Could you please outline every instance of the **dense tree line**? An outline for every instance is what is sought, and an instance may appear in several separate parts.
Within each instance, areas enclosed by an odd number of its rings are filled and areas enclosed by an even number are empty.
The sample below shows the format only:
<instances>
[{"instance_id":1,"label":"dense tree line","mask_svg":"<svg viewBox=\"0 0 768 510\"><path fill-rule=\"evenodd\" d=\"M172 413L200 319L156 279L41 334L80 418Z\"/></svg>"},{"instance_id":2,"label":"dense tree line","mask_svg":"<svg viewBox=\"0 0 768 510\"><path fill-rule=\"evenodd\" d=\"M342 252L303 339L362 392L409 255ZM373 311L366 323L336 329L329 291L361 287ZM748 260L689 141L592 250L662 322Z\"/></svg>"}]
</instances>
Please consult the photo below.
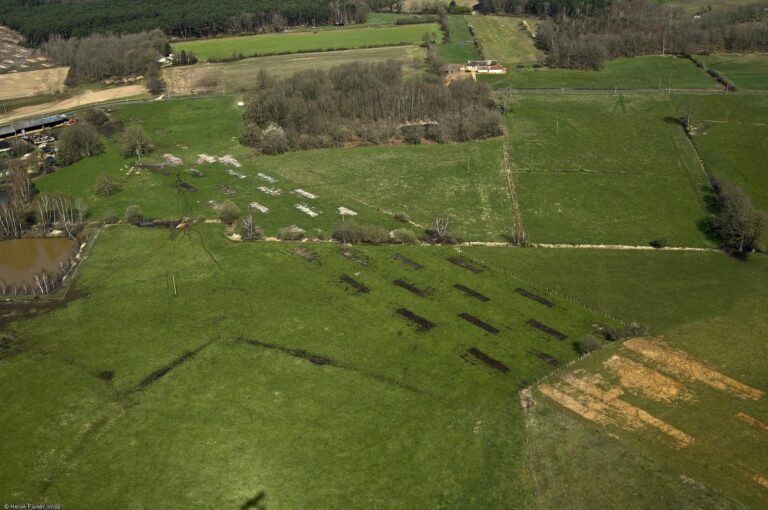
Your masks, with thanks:
<instances>
[{"instance_id":1,"label":"dense tree line","mask_svg":"<svg viewBox=\"0 0 768 510\"><path fill-rule=\"evenodd\" d=\"M170 36L186 38L205 37L221 33L255 32L273 27L280 29L289 26L312 23L327 24L339 21L359 22L364 21L374 0L220 0L213 2L206 0L134 0L130 1L98 0L0 0L0 21L23 34L31 45L38 45L56 34L64 38L88 36L93 33L132 33L160 29Z\"/></svg>"},{"instance_id":2,"label":"dense tree line","mask_svg":"<svg viewBox=\"0 0 768 510\"><path fill-rule=\"evenodd\" d=\"M107 78L151 74L159 58L170 53L170 48L167 36L160 30L119 36L108 34L96 34L80 38L63 39L57 36L45 43L44 48L48 55L60 65L70 66L67 84L72 85L82 82L101 80Z\"/></svg>"},{"instance_id":3,"label":"dense tree line","mask_svg":"<svg viewBox=\"0 0 768 510\"><path fill-rule=\"evenodd\" d=\"M262 152L272 154L290 150L337 146L352 143L386 143L396 140L418 143L425 139L437 142L462 141L498 135L501 131L499 117L487 86L472 80L458 80L445 87L438 75L426 74L404 80L400 62L391 61L379 64L354 63L323 71L315 70L300 72L291 77L276 81L263 71L257 79L257 91L248 99L241 142L259 148Z\"/></svg>"},{"instance_id":4,"label":"dense tree line","mask_svg":"<svg viewBox=\"0 0 768 510\"><path fill-rule=\"evenodd\" d=\"M537 45L548 53L548 63L553 66L584 69L599 68L607 58L666 53L687 55L720 51L768 51L768 25L764 20L768 7L765 1L735 8L706 12L694 17L679 10L645 0L615 0L605 9L593 15L562 17L548 20L541 24L536 35Z\"/></svg>"},{"instance_id":5,"label":"dense tree line","mask_svg":"<svg viewBox=\"0 0 768 510\"><path fill-rule=\"evenodd\" d=\"M540 16L584 16L593 15L605 11L610 4L610 0L479 0L475 8L480 12L488 14L532 14Z\"/></svg>"}]
</instances>

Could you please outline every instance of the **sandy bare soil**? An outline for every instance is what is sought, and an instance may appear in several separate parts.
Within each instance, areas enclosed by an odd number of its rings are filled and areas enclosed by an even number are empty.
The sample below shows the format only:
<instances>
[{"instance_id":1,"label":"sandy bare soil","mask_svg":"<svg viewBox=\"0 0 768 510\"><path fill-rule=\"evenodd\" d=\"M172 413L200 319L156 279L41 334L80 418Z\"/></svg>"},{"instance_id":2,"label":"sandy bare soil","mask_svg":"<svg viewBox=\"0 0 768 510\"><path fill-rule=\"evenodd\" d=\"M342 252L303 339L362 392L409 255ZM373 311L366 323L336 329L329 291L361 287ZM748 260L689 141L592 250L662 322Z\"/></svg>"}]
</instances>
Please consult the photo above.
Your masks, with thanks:
<instances>
[{"instance_id":1,"label":"sandy bare soil","mask_svg":"<svg viewBox=\"0 0 768 510\"><path fill-rule=\"evenodd\" d=\"M53 68L15 73L0 74L0 100L4 100L62 91L64 88L64 81L68 71L68 67L57 67Z\"/></svg>"},{"instance_id":2,"label":"sandy bare soil","mask_svg":"<svg viewBox=\"0 0 768 510\"><path fill-rule=\"evenodd\" d=\"M131 85L96 91L89 91L79 95L67 99L19 108L6 115L0 117L0 124L4 124L29 117L40 116L75 109L86 105L107 102L146 94L146 88L142 85Z\"/></svg>"}]
</instances>

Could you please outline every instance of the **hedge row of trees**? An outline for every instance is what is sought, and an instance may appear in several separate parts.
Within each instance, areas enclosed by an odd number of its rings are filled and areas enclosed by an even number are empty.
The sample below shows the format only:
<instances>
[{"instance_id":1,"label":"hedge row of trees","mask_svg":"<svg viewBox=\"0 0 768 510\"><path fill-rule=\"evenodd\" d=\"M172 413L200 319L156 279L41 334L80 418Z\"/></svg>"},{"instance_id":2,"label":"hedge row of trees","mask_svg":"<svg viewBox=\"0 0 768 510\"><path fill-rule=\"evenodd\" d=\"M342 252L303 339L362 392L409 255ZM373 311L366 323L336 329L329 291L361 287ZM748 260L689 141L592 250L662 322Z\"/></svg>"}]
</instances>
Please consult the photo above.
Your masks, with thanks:
<instances>
[{"instance_id":1,"label":"hedge row of trees","mask_svg":"<svg viewBox=\"0 0 768 510\"><path fill-rule=\"evenodd\" d=\"M631 57L641 55L667 53L688 55L718 51L768 51L768 25L764 20L768 7L765 1L745 6L708 12L695 17L689 15L680 10L657 4L648 0L616 0L606 8L588 16L563 17L546 21L539 26L536 37L537 46L548 53L548 64L557 67L588 69L599 69L605 60L621 56Z\"/></svg>"},{"instance_id":2,"label":"hedge row of trees","mask_svg":"<svg viewBox=\"0 0 768 510\"><path fill-rule=\"evenodd\" d=\"M419 143L423 138L437 142L464 141L495 136L501 134L501 117L495 109L490 92L485 85L469 80L459 80L446 87L438 76L428 74L404 80L400 62L390 61L378 64L352 63L325 71L314 70L300 72L289 78L276 80L263 71L256 80L258 88L247 100L241 141L247 145L259 148L265 153L273 154L292 150L336 146L352 143L380 144L402 139L410 143Z\"/></svg>"},{"instance_id":3,"label":"hedge row of trees","mask_svg":"<svg viewBox=\"0 0 768 510\"><path fill-rule=\"evenodd\" d=\"M46 53L59 64L71 68L67 80L68 86L83 82L102 80L108 78L151 74L151 69L158 67L157 60L171 51L167 36L160 29L147 32L118 36L110 34L96 34L81 38L65 39L59 36L52 37L44 46Z\"/></svg>"},{"instance_id":4,"label":"hedge row of trees","mask_svg":"<svg viewBox=\"0 0 768 510\"><path fill-rule=\"evenodd\" d=\"M480 12L488 14L532 14L540 16L581 16L597 14L607 9L611 2L610 0L479 0L475 8Z\"/></svg>"},{"instance_id":5,"label":"hedge row of trees","mask_svg":"<svg viewBox=\"0 0 768 510\"><path fill-rule=\"evenodd\" d=\"M185 38L206 37L222 33L256 32L263 30L311 23L326 24L342 21L360 22L365 20L372 4L379 3L374 0L220 0L213 2L206 0L135 0L131 1L95 0L0 0L0 21L23 34L31 45L38 45L56 33L65 38L86 36L95 33L131 33L159 29L172 36Z\"/></svg>"}]
</instances>

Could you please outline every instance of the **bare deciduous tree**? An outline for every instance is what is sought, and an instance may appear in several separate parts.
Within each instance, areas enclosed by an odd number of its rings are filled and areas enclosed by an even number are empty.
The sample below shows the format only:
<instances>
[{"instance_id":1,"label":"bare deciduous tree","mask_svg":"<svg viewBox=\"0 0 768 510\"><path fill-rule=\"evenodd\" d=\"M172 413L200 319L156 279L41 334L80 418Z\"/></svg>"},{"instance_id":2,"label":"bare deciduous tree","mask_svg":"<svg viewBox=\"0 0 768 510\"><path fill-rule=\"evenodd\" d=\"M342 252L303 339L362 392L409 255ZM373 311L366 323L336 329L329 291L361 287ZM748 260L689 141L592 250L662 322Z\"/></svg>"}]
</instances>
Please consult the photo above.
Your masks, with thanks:
<instances>
[{"instance_id":1,"label":"bare deciduous tree","mask_svg":"<svg viewBox=\"0 0 768 510\"><path fill-rule=\"evenodd\" d=\"M124 156L136 156L139 160L146 154L151 152L154 148L148 136L142 128L138 126L129 126L124 132L121 139L121 151Z\"/></svg>"},{"instance_id":2,"label":"bare deciduous tree","mask_svg":"<svg viewBox=\"0 0 768 510\"><path fill-rule=\"evenodd\" d=\"M241 219L241 235L243 240L249 241L253 241L258 240L262 238L264 233L261 227L257 225L253 216L250 214Z\"/></svg>"},{"instance_id":3,"label":"bare deciduous tree","mask_svg":"<svg viewBox=\"0 0 768 510\"><path fill-rule=\"evenodd\" d=\"M13 168L9 175L11 183L13 197L19 204L24 205L28 204L32 197L32 182L26 170L22 168Z\"/></svg>"},{"instance_id":4,"label":"bare deciduous tree","mask_svg":"<svg viewBox=\"0 0 768 510\"><path fill-rule=\"evenodd\" d=\"M24 218L21 209L12 203L0 203L0 239L16 239L20 238L24 230Z\"/></svg>"}]
</instances>

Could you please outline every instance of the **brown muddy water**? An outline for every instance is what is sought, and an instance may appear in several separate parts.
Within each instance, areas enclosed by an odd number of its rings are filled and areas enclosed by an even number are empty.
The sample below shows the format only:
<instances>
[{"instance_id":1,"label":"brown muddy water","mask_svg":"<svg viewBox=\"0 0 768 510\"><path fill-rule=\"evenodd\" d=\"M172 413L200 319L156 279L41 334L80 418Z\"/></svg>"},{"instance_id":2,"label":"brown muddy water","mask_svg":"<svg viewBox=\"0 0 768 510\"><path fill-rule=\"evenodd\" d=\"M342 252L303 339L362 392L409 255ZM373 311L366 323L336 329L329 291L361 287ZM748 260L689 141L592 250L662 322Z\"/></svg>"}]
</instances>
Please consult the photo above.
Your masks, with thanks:
<instances>
[{"instance_id":1,"label":"brown muddy water","mask_svg":"<svg viewBox=\"0 0 768 510\"><path fill-rule=\"evenodd\" d=\"M32 285L34 275L43 270L53 273L58 273L60 269L59 262L65 260L76 246L76 241L68 239L56 238L26 239L0 241L0 281L9 286Z\"/></svg>"}]
</instances>

